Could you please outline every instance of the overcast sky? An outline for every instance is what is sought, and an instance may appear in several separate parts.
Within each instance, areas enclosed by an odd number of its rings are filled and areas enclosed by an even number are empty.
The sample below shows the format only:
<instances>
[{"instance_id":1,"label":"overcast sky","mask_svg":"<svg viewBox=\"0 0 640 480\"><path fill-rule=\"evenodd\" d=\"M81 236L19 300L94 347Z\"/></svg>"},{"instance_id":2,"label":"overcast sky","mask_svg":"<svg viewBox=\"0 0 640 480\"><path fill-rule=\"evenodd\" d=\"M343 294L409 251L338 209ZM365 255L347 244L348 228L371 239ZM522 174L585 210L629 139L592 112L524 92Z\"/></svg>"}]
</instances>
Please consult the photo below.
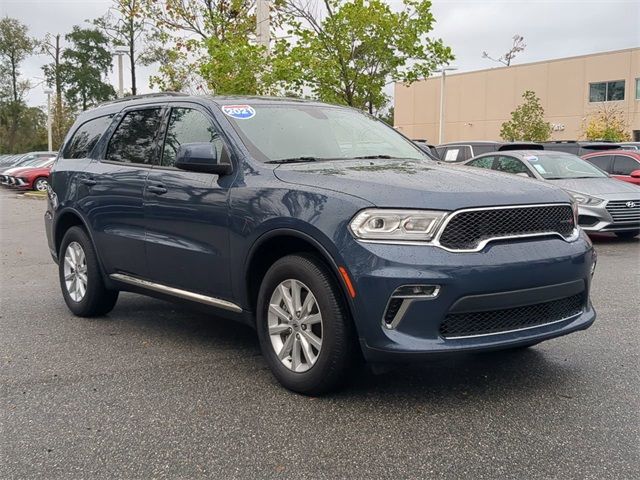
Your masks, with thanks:
<instances>
[{"instance_id":1,"label":"overcast sky","mask_svg":"<svg viewBox=\"0 0 640 480\"><path fill-rule=\"evenodd\" d=\"M517 33L524 36L528 48L515 59L515 64L640 46L640 0L434 0L433 12L437 21L433 36L442 38L452 48L456 58L454 64L462 71L466 71L499 66L481 57L483 49L496 58L510 48L512 36ZM105 14L111 0L0 0L0 14L17 18L28 26L30 35L41 39L47 32L64 34L70 31L73 25L86 25L84 21ZM23 62L22 73L36 84L42 77L41 67L47 60L42 56L34 56ZM43 105L46 100L41 86L33 89L27 97L31 105ZM138 86L141 93L149 92L147 77L154 71L150 68L140 68ZM401 0L387 0L395 6L401 5ZM125 89L129 89L128 75L125 71ZM115 70L109 78L116 85Z\"/></svg>"}]
</instances>

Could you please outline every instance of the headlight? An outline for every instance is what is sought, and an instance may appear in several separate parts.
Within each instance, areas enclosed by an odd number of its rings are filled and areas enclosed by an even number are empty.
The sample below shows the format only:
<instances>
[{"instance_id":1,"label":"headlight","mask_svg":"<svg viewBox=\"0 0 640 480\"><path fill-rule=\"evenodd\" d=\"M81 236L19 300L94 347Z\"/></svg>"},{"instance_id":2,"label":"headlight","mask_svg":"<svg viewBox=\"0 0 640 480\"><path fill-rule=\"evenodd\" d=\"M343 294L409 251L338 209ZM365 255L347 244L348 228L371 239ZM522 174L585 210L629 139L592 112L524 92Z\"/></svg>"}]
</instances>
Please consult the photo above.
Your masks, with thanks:
<instances>
[{"instance_id":1,"label":"headlight","mask_svg":"<svg viewBox=\"0 0 640 480\"><path fill-rule=\"evenodd\" d=\"M580 193L567 190L567 191L579 205L596 205L600 204L605 201L599 198Z\"/></svg>"},{"instance_id":2,"label":"headlight","mask_svg":"<svg viewBox=\"0 0 640 480\"><path fill-rule=\"evenodd\" d=\"M356 238L367 240L396 241L431 241L448 212L421 210L399 210L377 209L367 209L358 213L350 223L350 229Z\"/></svg>"}]
</instances>

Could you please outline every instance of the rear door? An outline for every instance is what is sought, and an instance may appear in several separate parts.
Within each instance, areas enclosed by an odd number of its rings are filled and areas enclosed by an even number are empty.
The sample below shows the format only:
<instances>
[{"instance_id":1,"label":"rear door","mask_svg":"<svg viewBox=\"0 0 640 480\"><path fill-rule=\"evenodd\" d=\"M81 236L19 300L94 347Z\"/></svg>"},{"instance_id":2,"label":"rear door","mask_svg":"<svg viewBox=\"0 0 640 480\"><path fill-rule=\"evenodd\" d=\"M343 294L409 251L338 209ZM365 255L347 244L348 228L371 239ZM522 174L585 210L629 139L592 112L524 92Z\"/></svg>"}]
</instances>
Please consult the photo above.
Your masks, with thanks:
<instances>
[{"instance_id":1,"label":"rear door","mask_svg":"<svg viewBox=\"0 0 640 480\"><path fill-rule=\"evenodd\" d=\"M631 177L631 172L638 170L640 170L640 162L639 162L630 156L624 155L615 155L613 159L613 165L611 173L614 177L627 182L640 185L640 178L635 178Z\"/></svg>"},{"instance_id":2,"label":"rear door","mask_svg":"<svg viewBox=\"0 0 640 480\"><path fill-rule=\"evenodd\" d=\"M165 116L159 163L149 174L144 195L144 204L147 228L147 255L151 280L156 283L223 299L232 299L229 266L228 195L233 175L220 176L215 174L180 170L174 167L178 147L183 143L210 142L215 144L219 160L224 155L228 155L220 129L210 113L199 104L182 103L172 103Z\"/></svg>"},{"instance_id":3,"label":"rear door","mask_svg":"<svg viewBox=\"0 0 640 480\"><path fill-rule=\"evenodd\" d=\"M613 155L604 154L602 155L594 155L584 159L602 170L610 174L612 173L613 159Z\"/></svg>"},{"instance_id":4,"label":"rear door","mask_svg":"<svg viewBox=\"0 0 640 480\"><path fill-rule=\"evenodd\" d=\"M87 216L94 234L94 240L107 274L118 272L144 278L148 277L148 271L145 252L145 224L143 204L143 192L148 174L158 154L158 138L164 109L164 105L143 105L129 108L120 113L107 134L109 138L103 145L97 159L89 167L81 182L88 191L84 204Z\"/></svg>"}]
</instances>

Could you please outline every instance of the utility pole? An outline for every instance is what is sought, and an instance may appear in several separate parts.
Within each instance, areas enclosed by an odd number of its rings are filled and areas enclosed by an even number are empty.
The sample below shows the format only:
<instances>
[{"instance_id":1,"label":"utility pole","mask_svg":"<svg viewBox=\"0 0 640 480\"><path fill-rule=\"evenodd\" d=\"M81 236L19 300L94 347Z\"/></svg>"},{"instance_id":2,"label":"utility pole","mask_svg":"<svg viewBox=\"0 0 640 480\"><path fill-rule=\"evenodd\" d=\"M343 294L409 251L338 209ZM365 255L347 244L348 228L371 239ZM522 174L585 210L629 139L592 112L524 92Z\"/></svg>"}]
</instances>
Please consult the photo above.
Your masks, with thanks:
<instances>
[{"instance_id":1,"label":"utility pole","mask_svg":"<svg viewBox=\"0 0 640 480\"><path fill-rule=\"evenodd\" d=\"M51 94L53 93L53 89L48 88L43 91L47 96L47 122L48 144L48 150L49 152L53 151L52 144L52 129L51 106Z\"/></svg>"},{"instance_id":2,"label":"utility pole","mask_svg":"<svg viewBox=\"0 0 640 480\"><path fill-rule=\"evenodd\" d=\"M441 72L442 74L441 78L440 99L440 108L439 131L439 144L442 144L444 142L445 120L445 85L446 71L450 71L457 70L457 67L451 66L444 66L434 71L437 72Z\"/></svg>"},{"instance_id":3,"label":"utility pole","mask_svg":"<svg viewBox=\"0 0 640 480\"><path fill-rule=\"evenodd\" d=\"M270 44L270 0L257 0L256 9L256 38L258 45L261 45L265 47L267 53L269 52Z\"/></svg>"},{"instance_id":4,"label":"utility pole","mask_svg":"<svg viewBox=\"0 0 640 480\"><path fill-rule=\"evenodd\" d=\"M127 47L117 46L114 53L117 57L118 69L118 98L122 98L124 96L123 83L123 74L124 76L123 67L123 55L128 52Z\"/></svg>"}]
</instances>

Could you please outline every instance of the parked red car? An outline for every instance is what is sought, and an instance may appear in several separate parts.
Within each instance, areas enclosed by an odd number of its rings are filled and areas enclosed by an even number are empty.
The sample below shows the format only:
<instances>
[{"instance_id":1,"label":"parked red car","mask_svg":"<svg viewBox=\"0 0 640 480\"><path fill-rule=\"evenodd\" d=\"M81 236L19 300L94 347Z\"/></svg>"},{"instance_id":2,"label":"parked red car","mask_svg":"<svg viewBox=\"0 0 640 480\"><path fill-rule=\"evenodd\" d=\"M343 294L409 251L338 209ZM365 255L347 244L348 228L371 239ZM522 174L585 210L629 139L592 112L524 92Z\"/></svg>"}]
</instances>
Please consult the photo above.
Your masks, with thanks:
<instances>
[{"instance_id":1,"label":"parked red car","mask_svg":"<svg viewBox=\"0 0 640 480\"><path fill-rule=\"evenodd\" d=\"M608 151L600 151L584 155L581 157L608 173L613 177L633 184L640 185L640 151L634 150L612 150Z\"/></svg>"},{"instance_id":2,"label":"parked red car","mask_svg":"<svg viewBox=\"0 0 640 480\"><path fill-rule=\"evenodd\" d=\"M22 190L27 190L46 191L51 168L55 159L52 158L37 166L20 168L12 171L9 177L8 182L9 185Z\"/></svg>"}]
</instances>

